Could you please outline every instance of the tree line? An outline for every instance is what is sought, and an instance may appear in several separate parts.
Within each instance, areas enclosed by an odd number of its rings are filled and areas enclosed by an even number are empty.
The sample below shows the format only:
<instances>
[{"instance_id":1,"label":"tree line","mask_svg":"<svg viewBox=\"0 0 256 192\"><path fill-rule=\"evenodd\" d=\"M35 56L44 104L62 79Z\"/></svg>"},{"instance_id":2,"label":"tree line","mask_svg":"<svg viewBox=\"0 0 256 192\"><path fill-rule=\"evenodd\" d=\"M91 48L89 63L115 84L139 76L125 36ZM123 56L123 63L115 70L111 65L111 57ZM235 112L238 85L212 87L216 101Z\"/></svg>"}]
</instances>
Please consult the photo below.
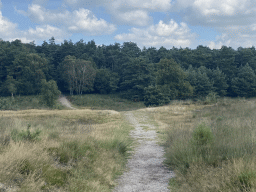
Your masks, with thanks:
<instances>
[{"instance_id":1,"label":"tree line","mask_svg":"<svg viewBox=\"0 0 256 192\"><path fill-rule=\"evenodd\" d=\"M1 96L14 95L26 95L39 94L42 87L42 80L50 81L51 80L56 82L60 91L64 93L74 94L93 93L105 94L114 93L120 93L122 97L129 99L134 99L144 101L145 105L156 105L168 103L173 99L200 98L206 96L211 93L215 93L221 97L225 96L234 97L254 97L256 94L256 51L254 47L248 48L239 47L236 51L232 47L222 46L221 49L211 49L205 46L199 45L196 49L182 48L177 48L167 49L163 47L157 50L153 47L140 49L136 43L130 42L119 43L97 46L93 40L86 43L81 40L75 43L66 40L60 44L56 44L53 36L48 42L44 41L41 45L36 46L33 42L27 44L17 40L11 42L7 41L0 41L0 86Z\"/></svg>"}]
</instances>

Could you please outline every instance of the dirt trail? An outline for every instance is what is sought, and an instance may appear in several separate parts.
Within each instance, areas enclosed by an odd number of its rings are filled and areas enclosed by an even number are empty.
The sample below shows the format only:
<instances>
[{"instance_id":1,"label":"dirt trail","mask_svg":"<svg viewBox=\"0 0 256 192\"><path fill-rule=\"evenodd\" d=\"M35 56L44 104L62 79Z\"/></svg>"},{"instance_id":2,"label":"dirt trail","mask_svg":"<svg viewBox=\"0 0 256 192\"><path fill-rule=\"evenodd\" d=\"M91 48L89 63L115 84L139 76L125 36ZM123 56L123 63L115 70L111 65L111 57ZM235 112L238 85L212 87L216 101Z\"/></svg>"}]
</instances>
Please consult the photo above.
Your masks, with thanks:
<instances>
[{"instance_id":1,"label":"dirt trail","mask_svg":"<svg viewBox=\"0 0 256 192\"><path fill-rule=\"evenodd\" d=\"M170 178L174 177L174 172L170 171L163 165L163 161L164 149L156 143L156 131L154 130L154 126L147 124L140 124L137 119L132 112L125 113L128 121L135 127L135 130L130 133L132 137L136 139L139 144L135 150L134 154L130 160L129 158L127 166L128 171L118 178L116 182L120 184L114 189L114 192L166 192L170 191L167 187ZM151 130L145 131L143 130L142 126L146 126L151 128Z\"/></svg>"},{"instance_id":2,"label":"dirt trail","mask_svg":"<svg viewBox=\"0 0 256 192\"><path fill-rule=\"evenodd\" d=\"M58 100L62 103L61 104L71 109L77 109L73 107L72 107L70 102L67 100L65 96L60 96Z\"/></svg>"},{"instance_id":3,"label":"dirt trail","mask_svg":"<svg viewBox=\"0 0 256 192\"><path fill-rule=\"evenodd\" d=\"M174 177L174 173L167 168L163 165L164 157L163 159L164 151L163 147L158 145L156 139L157 135L154 126L150 124L142 124L138 122L139 118L134 116L134 114L130 111L125 113L124 114L128 122L132 124L136 128L130 134L139 144L135 149L134 153L128 161L127 168L129 169L115 181L119 183L113 191L116 192L169 192L168 183L170 178ZM73 109L77 108L72 107L69 101L63 96L59 98L60 102L67 107ZM142 126L150 128L151 129L147 131L143 130Z\"/></svg>"}]
</instances>

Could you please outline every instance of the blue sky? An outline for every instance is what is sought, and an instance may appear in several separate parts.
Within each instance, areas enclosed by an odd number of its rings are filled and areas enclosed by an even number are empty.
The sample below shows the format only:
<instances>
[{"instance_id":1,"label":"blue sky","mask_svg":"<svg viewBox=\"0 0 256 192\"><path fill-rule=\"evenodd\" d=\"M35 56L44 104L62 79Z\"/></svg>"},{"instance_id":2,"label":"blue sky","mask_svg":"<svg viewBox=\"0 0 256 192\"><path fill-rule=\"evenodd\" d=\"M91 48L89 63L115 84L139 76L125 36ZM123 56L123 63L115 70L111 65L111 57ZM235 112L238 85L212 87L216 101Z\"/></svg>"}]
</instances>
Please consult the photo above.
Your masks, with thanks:
<instances>
[{"instance_id":1,"label":"blue sky","mask_svg":"<svg viewBox=\"0 0 256 192\"><path fill-rule=\"evenodd\" d=\"M256 39L256 0L89 0L28 0L24 1L16 0L0 0L0 38L7 41L11 41L18 39L25 43L35 41L36 45L41 45L44 40L48 41L53 35L56 40L56 44L71 39L74 43L82 39L86 42L94 40L98 46L102 44L106 45L131 41L136 43L141 49L145 46L147 48L152 46L158 49L162 46L170 50L172 47L183 48L188 47L194 49L199 45L209 46L212 49L219 49L223 45L229 46L235 49L239 47L250 47L255 45Z\"/></svg>"}]
</instances>

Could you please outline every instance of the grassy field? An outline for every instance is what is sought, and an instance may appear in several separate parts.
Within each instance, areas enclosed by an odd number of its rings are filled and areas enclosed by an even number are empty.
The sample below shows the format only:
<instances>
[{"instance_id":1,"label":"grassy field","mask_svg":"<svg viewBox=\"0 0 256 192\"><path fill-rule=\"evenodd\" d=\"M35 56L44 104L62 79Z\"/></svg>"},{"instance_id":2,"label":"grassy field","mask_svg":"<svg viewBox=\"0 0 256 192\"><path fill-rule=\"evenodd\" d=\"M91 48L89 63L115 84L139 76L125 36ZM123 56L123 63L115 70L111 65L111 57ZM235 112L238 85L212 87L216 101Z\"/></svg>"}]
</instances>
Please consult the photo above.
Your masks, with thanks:
<instances>
[{"instance_id":1,"label":"grassy field","mask_svg":"<svg viewBox=\"0 0 256 192\"><path fill-rule=\"evenodd\" d=\"M13 97L0 97L0 110L18 110L35 109L50 109L44 103L40 102L39 96L37 95L31 95L29 96L16 96L12 98ZM65 109L64 105L63 107L58 101L55 107L57 109Z\"/></svg>"},{"instance_id":2,"label":"grassy field","mask_svg":"<svg viewBox=\"0 0 256 192\"><path fill-rule=\"evenodd\" d=\"M141 102L133 102L133 101L120 98L118 94L110 94L106 95L94 94L89 94L85 95L79 95L67 96L67 97L75 107L80 108L98 109L107 110L126 111L132 110L136 110L141 108L145 108L145 105Z\"/></svg>"},{"instance_id":3,"label":"grassy field","mask_svg":"<svg viewBox=\"0 0 256 192\"><path fill-rule=\"evenodd\" d=\"M165 147L166 164L175 172L176 176L170 182L170 188L172 192L178 191L205 192L229 192L256 191L256 160L255 156L256 138L256 99L235 99L225 98L219 100L217 105L209 105L193 104L187 105L187 103L177 102L170 105L150 110L148 108L148 112L159 124L160 130L159 132L163 139L162 143Z\"/></svg>"},{"instance_id":4,"label":"grassy field","mask_svg":"<svg viewBox=\"0 0 256 192\"><path fill-rule=\"evenodd\" d=\"M0 183L17 186L22 191L113 191L115 178L123 172L129 155L127 151L133 148L132 141L128 134L133 128L124 119L123 112L134 109L134 114L146 112L151 124L156 125L159 143L165 148L166 163L175 173L176 177L169 182L171 192L179 191L204 192L212 191L227 192L256 191L256 169L255 146L256 103L256 99L242 99L220 98L216 106L207 99L203 101L173 101L169 105L158 107L146 108L141 101L137 103L120 98L116 95L96 95L90 94L79 96L67 96L77 110L69 110L59 105L58 109L51 110L42 105L37 105L37 97L29 96L22 98L25 103L16 100L16 106L11 110L0 111Z\"/></svg>"},{"instance_id":5,"label":"grassy field","mask_svg":"<svg viewBox=\"0 0 256 192\"><path fill-rule=\"evenodd\" d=\"M84 109L74 110L69 110L65 109L59 110L39 109L17 110L17 108L25 108L21 105L19 107L17 102L16 110L4 110L0 111L0 183L10 186L16 186L21 191L27 192L44 191L111 191L115 184L114 181L124 170L129 154L127 151L133 148L132 141L129 135L130 130L134 129L125 120L122 114L116 111L108 110L106 104L102 109L92 110L86 105ZM123 99L124 107L131 108L135 105ZM109 103L109 108L114 104L105 100L105 104ZM93 98L99 99L97 96Z\"/></svg>"}]
</instances>

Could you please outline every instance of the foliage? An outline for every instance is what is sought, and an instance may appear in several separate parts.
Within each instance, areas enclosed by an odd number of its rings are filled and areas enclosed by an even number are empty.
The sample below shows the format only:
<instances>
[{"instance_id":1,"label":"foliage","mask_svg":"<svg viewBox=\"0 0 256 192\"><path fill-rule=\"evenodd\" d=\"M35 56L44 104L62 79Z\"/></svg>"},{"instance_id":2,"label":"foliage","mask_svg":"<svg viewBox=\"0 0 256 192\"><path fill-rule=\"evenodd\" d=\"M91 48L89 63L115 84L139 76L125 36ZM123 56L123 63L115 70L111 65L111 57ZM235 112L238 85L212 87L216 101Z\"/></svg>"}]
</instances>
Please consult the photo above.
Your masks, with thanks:
<instances>
[{"instance_id":1,"label":"foliage","mask_svg":"<svg viewBox=\"0 0 256 192\"><path fill-rule=\"evenodd\" d=\"M215 92L210 92L206 97L204 103L207 104L217 103L217 101L219 97L219 95Z\"/></svg>"},{"instance_id":2,"label":"foliage","mask_svg":"<svg viewBox=\"0 0 256 192\"><path fill-rule=\"evenodd\" d=\"M66 183L68 178L68 174L67 171L58 169L55 168L55 169L48 165L47 165L42 168L42 173L43 171L42 177L45 179L46 185L44 185L41 189L43 190L49 188L49 186L58 186L56 187L64 186Z\"/></svg>"},{"instance_id":3,"label":"foliage","mask_svg":"<svg viewBox=\"0 0 256 192\"><path fill-rule=\"evenodd\" d=\"M15 79L15 83L12 79L12 84L16 86L17 88L17 93L22 94L35 94L40 92L40 88L41 80L45 78L45 74L47 74L49 69L48 62L48 60L35 53L21 53L17 55L16 54L14 62L8 67L8 75L13 76L13 79ZM7 89L9 89L10 85L7 85Z\"/></svg>"},{"instance_id":4,"label":"foliage","mask_svg":"<svg viewBox=\"0 0 256 192\"><path fill-rule=\"evenodd\" d=\"M157 106L166 104L170 102L170 100L168 96L164 95L160 89L158 87L154 86L148 86L150 87L146 87L145 90L144 103L146 107L151 106Z\"/></svg>"},{"instance_id":5,"label":"foliage","mask_svg":"<svg viewBox=\"0 0 256 192\"><path fill-rule=\"evenodd\" d=\"M53 80L48 81L48 83L45 79L41 81L41 96L42 102L44 102L48 105L46 106L52 107L56 105L56 101L61 92L58 89L58 87L55 81Z\"/></svg>"},{"instance_id":6,"label":"foliage","mask_svg":"<svg viewBox=\"0 0 256 192\"><path fill-rule=\"evenodd\" d=\"M38 138L41 132L40 130L37 130L33 133L29 131L31 130L29 130L31 126L29 123L26 131L22 130L20 133L17 129L13 129L11 132L11 136L12 140L16 142L21 141L29 141L31 142L39 140L39 138Z\"/></svg>"},{"instance_id":7,"label":"foliage","mask_svg":"<svg viewBox=\"0 0 256 192\"><path fill-rule=\"evenodd\" d=\"M211 143L213 140L213 134L210 128L204 124L200 124L194 131L192 135L193 136L193 140L196 146L205 146L211 144Z\"/></svg>"},{"instance_id":8,"label":"foliage","mask_svg":"<svg viewBox=\"0 0 256 192\"><path fill-rule=\"evenodd\" d=\"M256 51L254 47L248 48L239 47L236 51L232 47L223 46L219 49L210 50L210 48L200 45L196 49L184 48L173 48L169 50L163 47L158 50L152 47L140 49L135 42L124 42L121 46L118 42L113 45L103 45L97 46L93 39L87 43L81 40L76 43L65 40L59 45L55 43L55 38L51 37L48 42L44 41L41 46L37 46L32 42L28 44L23 44L19 39L12 42L4 41L0 41L0 91L2 96L13 95L28 95L40 93L41 79L57 81L60 91L81 94L84 92L89 93L93 92L102 93L108 93L121 91L124 98L143 100L145 95L144 88L151 86L159 85L159 89L163 90L165 95L168 95L169 99L186 99L191 97L198 98L206 97L211 92L215 92L222 97L226 95L233 97L241 96L252 97L255 95L255 82L253 82L256 66ZM186 71L185 77L181 71ZM246 69L247 63L250 68ZM101 70L104 69L106 74ZM98 73L96 81L96 73Z\"/></svg>"},{"instance_id":9,"label":"foliage","mask_svg":"<svg viewBox=\"0 0 256 192\"><path fill-rule=\"evenodd\" d=\"M157 64L156 83L157 86L163 95L171 100L178 98L184 98L193 94L193 89L188 81L186 81L186 74L178 64L172 59L161 59L161 61Z\"/></svg>"},{"instance_id":10,"label":"foliage","mask_svg":"<svg viewBox=\"0 0 256 192\"><path fill-rule=\"evenodd\" d=\"M70 55L65 57L65 58L59 67L59 69L62 73L61 77L68 85L70 92L71 96L75 90L77 94L82 94L83 91L91 91L93 90L94 80L96 75L96 71L93 66L92 62L81 59L76 59L75 56L70 56Z\"/></svg>"},{"instance_id":11,"label":"foliage","mask_svg":"<svg viewBox=\"0 0 256 192\"><path fill-rule=\"evenodd\" d=\"M121 78L120 89L122 92L122 96L127 99L131 99L132 100L134 96L138 96L138 99L142 101L144 97L145 93L144 92L144 88L148 86L154 82L153 74L152 76L153 70L152 65L148 64L146 59L144 58L136 58L134 59L130 59L130 61L124 64L123 65L123 71L124 69L123 75Z\"/></svg>"},{"instance_id":12,"label":"foliage","mask_svg":"<svg viewBox=\"0 0 256 192\"><path fill-rule=\"evenodd\" d=\"M13 96L16 92L17 90L16 86L16 82L13 78L12 76L7 75L7 79L5 83L6 83L7 88L8 92L12 95L13 98Z\"/></svg>"},{"instance_id":13,"label":"foliage","mask_svg":"<svg viewBox=\"0 0 256 192\"><path fill-rule=\"evenodd\" d=\"M247 64L245 66L241 66L238 71L237 77L234 77L231 82L231 87L233 91L237 96L244 97L252 97L256 95L256 76L254 72L247 62Z\"/></svg>"},{"instance_id":14,"label":"foliage","mask_svg":"<svg viewBox=\"0 0 256 192\"><path fill-rule=\"evenodd\" d=\"M118 86L119 78L117 73L113 72L112 72L108 69L98 69L96 75L94 83L94 90L99 93L102 94L109 94L110 92L114 92L117 90Z\"/></svg>"},{"instance_id":15,"label":"foliage","mask_svg":"<svg viewBox=\"0 0 256 192\"><path fill-rule=\"evenodd\" d=\"M210 93L213 89L213 81L211 81L207 74L207 72L201 68L197 69L195 69L191 66L190 65L188 69L186 72L188 76L187 77L187 78L189 82L194 88L194 92L193 96L196 97L204 97Z\"/></svg>"},{"instance_id":16,"label":"foliage","mask_svg":"<svg viewBox=\"0 0 256 192\"><path fill-rule=\"evenodd\" d=\"M241 172L239 176L238 177L240 184L239 182L239 186L242 191L249 190L251 190L249 189L253 186L253 182L254 184L256 180L256 172L251 170L246 170L242 172Z\"/></svg>"}]
</instances>

